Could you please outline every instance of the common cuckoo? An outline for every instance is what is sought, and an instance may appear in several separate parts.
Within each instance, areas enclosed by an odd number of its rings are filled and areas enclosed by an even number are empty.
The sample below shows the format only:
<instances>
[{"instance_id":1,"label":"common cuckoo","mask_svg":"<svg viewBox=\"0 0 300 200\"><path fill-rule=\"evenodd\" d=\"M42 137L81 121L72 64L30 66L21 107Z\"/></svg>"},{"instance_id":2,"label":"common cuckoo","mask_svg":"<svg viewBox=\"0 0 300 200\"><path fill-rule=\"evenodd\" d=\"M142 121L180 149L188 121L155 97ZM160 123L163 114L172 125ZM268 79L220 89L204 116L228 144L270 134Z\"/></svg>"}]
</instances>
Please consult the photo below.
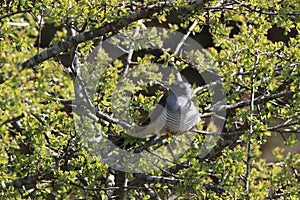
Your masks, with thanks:
<instances>
[{"instance_id":1,"label":"common cuckoo","mask_svg":"<svg viewBox=\"0 0 300 200\"><path fill-rule=\"evenodd\" d=\"M168 91L160 100L153 110L150 115L150 123L143 127L140 126L135 128L135 135L138 137L144 137L149 134L157 134L159 135L165 132L169 133L186 132L192 128L200 119L200 115L195 105L192 100L193 95L193 91L190 84L181 80L175 80L171 85Z\"/></svg>"}]
</instances>

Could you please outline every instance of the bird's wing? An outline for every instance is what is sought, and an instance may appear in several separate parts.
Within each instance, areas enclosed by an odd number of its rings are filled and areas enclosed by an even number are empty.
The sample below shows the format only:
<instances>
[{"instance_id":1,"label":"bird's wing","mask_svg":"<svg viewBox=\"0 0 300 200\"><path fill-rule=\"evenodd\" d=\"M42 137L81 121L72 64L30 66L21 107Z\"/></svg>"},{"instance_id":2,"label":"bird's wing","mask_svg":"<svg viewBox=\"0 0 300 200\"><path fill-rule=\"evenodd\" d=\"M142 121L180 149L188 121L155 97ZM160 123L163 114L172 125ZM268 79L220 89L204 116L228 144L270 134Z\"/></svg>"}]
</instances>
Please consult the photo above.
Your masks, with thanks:
<instances>
[{"instance_id":1,"label":"bird's wing","mask_svg":"<svg viewBox=\"0 0 300 200\"><path fill-rule=\"evenodd\" d=\"M190 129L200 121L200 115L198 110L192 101L190 100L187 105L186 113L184 113L185 117L184 123L186 127L186 129Z\"/></svg>"},{"instance_id":2,"label":"bird's wing","mask_svg":"<svg viewBox=\"0 0 300 200\"><path fill-rule=\"evenodd\" d=\"M159 133L164 127L167 119L167 115L165 105L166 107L166 100L168 97L168 93L163 96L150 114L149 118L151 119L145 121L151 121L145 126L136 126L134 129L134 134L137 138L138 137L144 138L146 135Z\"/></svg>"}]
</instances>

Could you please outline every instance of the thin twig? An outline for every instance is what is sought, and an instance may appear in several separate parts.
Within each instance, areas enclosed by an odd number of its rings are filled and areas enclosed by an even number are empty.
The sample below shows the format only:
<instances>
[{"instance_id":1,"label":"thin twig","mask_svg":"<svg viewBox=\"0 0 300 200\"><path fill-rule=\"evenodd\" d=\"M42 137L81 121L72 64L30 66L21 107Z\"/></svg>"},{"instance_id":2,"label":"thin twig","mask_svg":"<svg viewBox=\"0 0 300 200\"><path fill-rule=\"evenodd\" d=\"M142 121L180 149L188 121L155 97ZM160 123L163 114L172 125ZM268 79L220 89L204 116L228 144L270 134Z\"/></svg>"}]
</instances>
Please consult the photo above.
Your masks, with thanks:
<instances>
[{"instance_id":1,"label":"thin twig","mask_svg":"<svg viewBox=\"0 0 300 200\"><path fill-rule=\"evenodd\" d=\"M5 18L10 17L14 15L24 13L31 12L32 9L25 9L27 10L22 10L14 12L9 13L5 15L0 16L0 20L4 19Z\"/></svg>"},{"instance_id":2,"label":"thin twig","mask_svg":"<svg viewBox=\"0 0 300 200\"><path fill-rule=\"evenodd\" d=\"M247 142L247 161L246 165L245 184L245 198L248 200L250 199L249 194L249 189L250 183L249 183L251 168L252 147L251 140L253 133L253 122L254 114L255 96L255 88L254 84L256 72L255 68L259 62L260 54L258 54L256 58L254 69L253 69L252 73L251 86L252 84L251 91L250 110L250 115L249 130L249 134Z\"/></svg>"},{"instance_id":3,"label":"thin twig","mask_svg":"<svg viewBox=\"0 0 300 200\"><path fill-rule=\"evenodd\" d=\"M259 104L263 102L267 102L271 100L276 99L287 96L293 94L293 92L280 92L282 93L278 93L265 95L260 96L254 99L254 103L257 104ZM235 104L230 105L226 105L226 109L229 110L235 109L237 108L241 108L247 106L249 106L251 104L251 100L247 100L249 101L242 101Z\"/></svg>"},{"instance_id":4,"label":"thin twig","mask_svg":"<svg viewBox=\"0 0 300 200\"><path fill-rule=\"evenodd\" d=\"M129 67L132 61L132 57L135 49L134 50L135 46L135 37L139 34L140 30L140 26L142 25L142 21L140 19L138 22L139 25L135 30L132 37L129 48L128 52L127 61L126 66L125 64L124 70L122 76L125 77L127 75Z\"/></svg>"},{"instance_id":5,"label":"thin twig","mask_svg":"<svg viewBox=\"0 0 300 200\"><path fill-rule=\"evenodd\" d=\"M154 176L150 175L146 175L141 173L134 173L133 176L141 180L144 180L149 183L158 183L175 184L181 183L184 181L181 179L170 178Z\"/></svg>"},{"instance_id":6,"label":"thin twig","mask_svg":"<svg viewBox=\"0 0 300 200\"><path fill-rule=\"evenodd\" d=\"M199 21L195 20L188 30L187 33L186 33L178 44L174 52L174 54L178 54L178 53L186 40L187 40L190 34L194 29L198 23L198 22Z\"/></svg>"}]
</instances>

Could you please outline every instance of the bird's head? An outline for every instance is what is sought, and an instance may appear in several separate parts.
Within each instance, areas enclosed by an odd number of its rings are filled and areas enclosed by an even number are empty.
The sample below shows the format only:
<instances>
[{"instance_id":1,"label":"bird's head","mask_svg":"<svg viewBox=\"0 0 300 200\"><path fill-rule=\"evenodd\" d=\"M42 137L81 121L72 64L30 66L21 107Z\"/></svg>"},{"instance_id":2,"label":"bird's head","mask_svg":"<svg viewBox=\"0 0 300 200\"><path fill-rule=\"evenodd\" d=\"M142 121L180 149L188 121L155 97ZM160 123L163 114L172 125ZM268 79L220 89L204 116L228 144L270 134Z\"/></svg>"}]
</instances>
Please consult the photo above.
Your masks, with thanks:
<instances>
[{"instance_id":1,"label":"bird's head","mask_svg":"<svg viewBox=\"0 0 300 200\"><path fill-rule=\"evenodd\" d=\"M188 82L180 81L175 81L171 84L170 88L170 92L171 91L177 96L184 96L190 98L192 98L193 94L193 91L190 84Z\"/></svg>"}]
</instances>

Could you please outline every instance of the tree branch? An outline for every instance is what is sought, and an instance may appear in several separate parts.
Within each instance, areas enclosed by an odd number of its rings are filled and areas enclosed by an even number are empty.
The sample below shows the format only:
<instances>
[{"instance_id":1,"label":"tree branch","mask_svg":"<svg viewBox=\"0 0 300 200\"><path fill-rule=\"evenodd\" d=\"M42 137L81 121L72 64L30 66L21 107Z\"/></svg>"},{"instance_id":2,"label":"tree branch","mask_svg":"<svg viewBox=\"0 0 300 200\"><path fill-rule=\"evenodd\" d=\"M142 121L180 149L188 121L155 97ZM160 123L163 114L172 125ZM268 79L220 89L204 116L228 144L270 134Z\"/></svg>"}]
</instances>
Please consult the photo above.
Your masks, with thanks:
<instances>
[{"instance_id":1,"label":"tree branch","mask_svg":"<svg viewBox=\"0 0 300 200\"><path fill-rule=\"evenodd\" d=\"M125 200L126 198L126 191L127 185L126 172L118 171L114 172L116 173L115 178L115 182L117 189L114 190L114 192L113 196L117 197L116 198L116 199L121 200Z\"/></svg>"},{"instance_id":2,"label":"tree branch","mask_svg":"<svg viewBox=\"0 0 300 200\"><path fill-rule=\"evenodd\" d=\"M175 184L181 183L184 181L181 179L170 178L154 176L150 175L146 175L141 173L134 173L133 176L139 180L142 180L149 183L158 183ZM131 184L133 183L132 181ZM128 184L129 186L129 183Z\"/></svg>"},{"instance_id":3,"label":"tree branch","mask_svg":"<svg viewBox=\"0 0 300 200\"><path fill-rule=\"evenodd\" d=\"M134 12L123 18L114 22L107 24L99 28L86 32L81 33L75 36L71 37L64 41L60 42L56 45L34 56L21 64L23 69L28 68L32 68L36 65L55 56L64 51L76 45L106 34L110 32L114 32L119 30L127 26L133 22L138 20L147 18L151 17L154 13L158 12L167 6L171 6L174 4L170 2L168 4L165 2L161 2L159 3L142 8L135 12ZM209 0L202 0L204 1L195 2L195 5L199 6L208 1ZM193 10L196 8L191 6L188 9Z\"/></svg>"},{"instance_id":4,"label":"tree branch","mask_svg":"<svg viewBox=\"0 0 300 200\"><path fill-rule=\"evenodd\" d=\"M31 11L33 9L28 9L24 10L20 10L15 12L11 12L7 14L0 16L0 20L4 19L5 18L10 17L17 14L26 13Z\"/></svg>"},{"instance_id":5,"label":"tree branch","mask_svg":"<svg viewBox=\"0 0 300 200\"><path fill-rule=\"evenodd\" d=\"M152 16L153 14L161 10L165 5L164 3L160 3L150 6L145 9L142 9L127 16L119 20L105 25L99 28L86 32L84 32L69 38L67 40L60 42L56 45L38 54L26 61L21 64L23 68L31 68L36 65L50 58L55 56L64 51L78 44L95 38L103 35L110 32L114 32L123 28L127 26L134 21Z\"/></svg>"},{"instance_id":6,"label":"tree branch","mask_svg":"<svg viewBox=\"0 0 300 200\"><path fill-rule=\"evenodd\" d=\"M289 95L293 94L293 92L282 92L280 93L272 94L260 96L254 99L254 103L257 104L264 103L262 102L267 102L271 100L276 99L283 97L285 97ZM249 101L243 101L236 104L228 105L226 105L226 110L230 110L238 108L243 108L241 107L249 106L251 104L251 100L247 100Z\"/></svg>"},{"instance_id":7,"label":"tree branch","mask_svg":"<svg viewBox=\"0 0 300 200\"><path fill-rule=\"evenodd\" d=\"M220 139L218 143L204 156L197 156L196 159L200 162L202 162L206 160L210 160L216 157L220 154L223 149L232 144L243 134L244 134L247 127L244 127L240 129L240 130L232 132L224 133L220 134L221 138L226 138L224 139ZM186 160L181 163L175 165L165 170L165 172L162 172L162 175L165 176L170 176L170 174L175 174L179 171L186 168L190 167L190 163L189 160Z\"/></svg>"}]
</instances>

